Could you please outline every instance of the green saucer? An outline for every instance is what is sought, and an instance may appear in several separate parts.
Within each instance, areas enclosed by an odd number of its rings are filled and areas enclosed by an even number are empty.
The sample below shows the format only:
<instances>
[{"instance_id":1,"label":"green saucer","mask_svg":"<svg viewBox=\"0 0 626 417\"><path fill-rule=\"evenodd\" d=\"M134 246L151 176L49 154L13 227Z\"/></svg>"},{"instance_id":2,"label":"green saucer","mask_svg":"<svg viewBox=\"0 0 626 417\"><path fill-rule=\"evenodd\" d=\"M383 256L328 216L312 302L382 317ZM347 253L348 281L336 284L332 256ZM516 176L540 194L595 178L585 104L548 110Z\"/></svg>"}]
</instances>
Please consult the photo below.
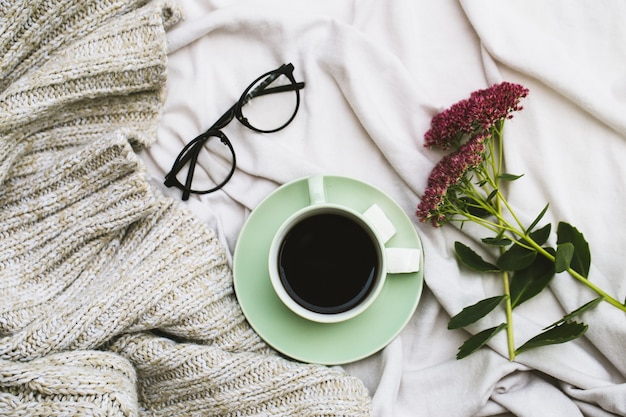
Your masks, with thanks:
<instances>
[{"instance_id":1,"label":"green saucer","mask_svg":"<svg viewBox=\"0 0 626 417\"><path fill-rule=\"evenodd\" d=\"M422 291L423 281L423 250L419 273L389 274L380 295L368 309L357 317L343 322L326 324L309 321L295 314L283 304L273 290L268 273L268 262L269 248L274 235L283 221L296 211L308 205L309 197L306 179L300 179L282 186L265 198L253 211L242 228L234 253L233 267L235 292L244 314L253 329L271 346L283 354L299 361L331 365L343 364L362 359L375 353L392 341L407 323L416 309ZM385 247L423 248L414 226L401 208L389 197L379 189L355 179L335 176L324 176L328 202L347 206L362 213L373 204L377 204L385 213L398 231L387 243Z\"/></svg>"}]
</instances>

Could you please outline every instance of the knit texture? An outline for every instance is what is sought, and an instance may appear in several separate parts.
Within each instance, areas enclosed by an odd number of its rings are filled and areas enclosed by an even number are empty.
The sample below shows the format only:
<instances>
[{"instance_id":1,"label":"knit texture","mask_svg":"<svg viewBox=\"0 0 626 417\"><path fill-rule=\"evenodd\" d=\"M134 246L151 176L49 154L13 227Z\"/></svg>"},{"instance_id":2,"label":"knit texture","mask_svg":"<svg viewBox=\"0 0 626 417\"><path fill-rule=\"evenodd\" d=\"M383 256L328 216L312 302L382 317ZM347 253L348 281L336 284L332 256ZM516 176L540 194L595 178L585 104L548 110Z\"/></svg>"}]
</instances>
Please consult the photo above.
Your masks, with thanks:
<instances>
[{"instance_id":1,"label":"knit texture","mask_svg":"<svg viewBox=\"0 0 626 417\"><path fill-rule=\"evenodd\" d=\"M261 416L370 415L370 399L361 382L338 369L289 361L272 350L249 327L237 303L225 251L211 230L180 205L151 187L136 151L154 141L165 92L167 65L165 30L182 17L176 7L162 2L115 0L43 0L0 2L0 415L47 415L168 416L213 415Z\"/></svg>"}]
</instances>

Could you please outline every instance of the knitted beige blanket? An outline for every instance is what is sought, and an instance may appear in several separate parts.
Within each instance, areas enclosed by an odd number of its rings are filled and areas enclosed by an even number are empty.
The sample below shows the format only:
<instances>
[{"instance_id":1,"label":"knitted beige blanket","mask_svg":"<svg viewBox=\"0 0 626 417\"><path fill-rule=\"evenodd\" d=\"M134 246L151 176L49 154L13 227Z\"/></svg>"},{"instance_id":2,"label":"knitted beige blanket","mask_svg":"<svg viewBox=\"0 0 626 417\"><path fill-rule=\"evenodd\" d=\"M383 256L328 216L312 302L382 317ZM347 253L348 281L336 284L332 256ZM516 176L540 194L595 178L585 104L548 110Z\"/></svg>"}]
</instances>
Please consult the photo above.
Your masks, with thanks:
<instances>
[{"instance_id":1,"label":"knitted beige blanket","mask_svg":"<svg viewBox=\"0 0 626 417\"><path fill-rule=\"evenodd\" d=\"M166 59L165 30L181 17L175 7L166 4L133 0L0 1L0 415L126 415L226 415L249 416L369 415L371 402L362 383L338 369L292 362L277 355L249 328L234 297L231 271L214 233L186 210L150 187L142 164L135 151L153 142L165 93Z\"/></svg>"}]
</instances>

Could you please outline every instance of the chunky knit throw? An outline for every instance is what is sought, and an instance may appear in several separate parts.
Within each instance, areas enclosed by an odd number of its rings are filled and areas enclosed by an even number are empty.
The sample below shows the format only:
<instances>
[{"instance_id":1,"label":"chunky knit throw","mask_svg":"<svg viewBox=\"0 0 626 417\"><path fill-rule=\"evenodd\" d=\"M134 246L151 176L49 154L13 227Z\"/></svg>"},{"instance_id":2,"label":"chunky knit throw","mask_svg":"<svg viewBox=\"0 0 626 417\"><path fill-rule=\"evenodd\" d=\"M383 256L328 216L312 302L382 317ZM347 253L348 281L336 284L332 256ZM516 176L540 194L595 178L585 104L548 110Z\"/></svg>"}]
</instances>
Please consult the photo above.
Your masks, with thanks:
<instances>
[{"instance_id":1,"label":"chunky knit throw","mask_svg":"<svg viewBox=\"0 0 626 417\"><path fill-rule=\"evenodd\" d=\"M135 151L153 142L165 91L167 67L165 30L181 17L175 6L139 0L12 0L0 2L0 415L105 415L109 416L268 415L369 415L371 402L362 383L338 369L292 362L275 353L250 329L236 302L226 255L213 232L177 203L152 189Z\"/></svg>"}]
</instances>

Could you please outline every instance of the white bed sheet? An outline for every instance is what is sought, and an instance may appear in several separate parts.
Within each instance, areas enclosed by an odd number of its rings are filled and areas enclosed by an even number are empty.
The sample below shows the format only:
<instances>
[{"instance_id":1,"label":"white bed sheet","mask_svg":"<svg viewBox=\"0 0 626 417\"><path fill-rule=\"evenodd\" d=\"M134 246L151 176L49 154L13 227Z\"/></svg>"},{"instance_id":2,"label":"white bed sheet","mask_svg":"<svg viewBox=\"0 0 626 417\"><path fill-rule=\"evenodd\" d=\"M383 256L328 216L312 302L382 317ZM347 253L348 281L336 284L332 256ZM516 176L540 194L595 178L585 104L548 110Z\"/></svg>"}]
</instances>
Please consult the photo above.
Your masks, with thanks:
<instances>
[{"instance_id":1,"label":"white bed sheet","mask_svg":"<svg viewBox=\"0 0 626 417\"><path fill-rule=\"evenodd\" d=\"M407 327L382 351L364 360L343 366L364 381L373 396L374 416L593 416L626 415L626 316L605 304L584 316L590 328L586 336L576 342L534 350L508 362L504 337L495 337L487 348L459 362L453 357L468 332L446 330L447 320L464 306L499 291L498 281L473 275L459 268L453 253L453 243L484 236L461 232L449 225L438 229L419 223L413 214L437 155L423 147L423 137L433 115L478 89L504 80L523 84L531 90L522 110L505 128L507 171L525 175L508 189L509 198L523 218L531 219L549 202L548 221L569 221L583 232L592 249L592 279L620 300L625 300L626 204L626 42L626 3L614 1L503 1L321 0L303 3L284 0L181 0L186 19L170 31L168 95L156 143L141 155L159 185L183 145L210 126L239 96L251 80L285 62L294 63L296 79L306 81L299 113L287 130L262 136L233 121L225 130L237 152L237 171L223 191L203 196L193 195L186 204L215 230L232 255L242 223L259 202L280 184L315 173L345 175L372 183L393 197L414 221L424 245L426 287L417 310ZM515 311L516 336L521 342L591 298L592 294L561 273L545 293ZM166 189L167 194L180 198L178 189Z\"/></svg>"}]
</instances>

